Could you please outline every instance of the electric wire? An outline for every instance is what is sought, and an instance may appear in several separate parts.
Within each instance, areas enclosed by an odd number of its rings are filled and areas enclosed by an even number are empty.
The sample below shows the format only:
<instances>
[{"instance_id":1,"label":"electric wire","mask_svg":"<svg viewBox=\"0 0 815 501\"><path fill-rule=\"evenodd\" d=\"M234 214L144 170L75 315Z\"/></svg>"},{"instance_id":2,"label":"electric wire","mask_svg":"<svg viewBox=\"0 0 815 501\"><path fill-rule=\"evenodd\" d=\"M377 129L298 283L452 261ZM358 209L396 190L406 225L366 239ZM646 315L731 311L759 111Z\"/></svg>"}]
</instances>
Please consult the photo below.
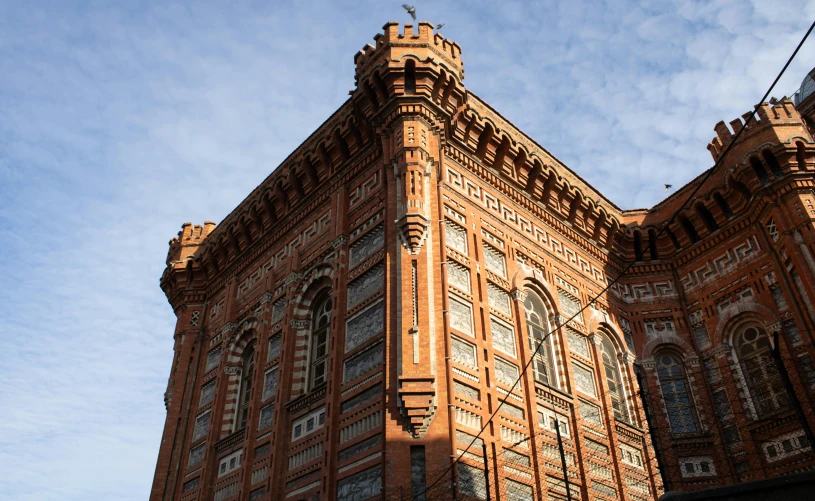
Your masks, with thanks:
<instances>
[{"instance_id":1,"label":"electric wire","mask_svg":"<svg viewBox=\"0 0 815 501\"><path fill-rule=\"evenodd\" d=\"M538 341L535 350L530 356L512 387L510 393L514 391L539 352L547 338L568 324L593 304L635 266L650 249L652 242L656 242L684 209L691 202L702 187L726 158L729 152L754 118L758 107L764 103L799 51L815 27L815 22L813 22L787 61L757 105L746 119L743 125L735 134L713 165L704 175L684 201L673 213L666 223L662 224L655 238L649 240L647 245L636 254L634 260L627 264L617 276L608 282L606 286L568 319L559 323ZM492 422L505 401L499 398L499 404L471 443L456 458L430 486L426 487L425 492L433 487L449 473ZM411 499L416 500L424 493L417 493Z\"/></svg>"}]
</instances>

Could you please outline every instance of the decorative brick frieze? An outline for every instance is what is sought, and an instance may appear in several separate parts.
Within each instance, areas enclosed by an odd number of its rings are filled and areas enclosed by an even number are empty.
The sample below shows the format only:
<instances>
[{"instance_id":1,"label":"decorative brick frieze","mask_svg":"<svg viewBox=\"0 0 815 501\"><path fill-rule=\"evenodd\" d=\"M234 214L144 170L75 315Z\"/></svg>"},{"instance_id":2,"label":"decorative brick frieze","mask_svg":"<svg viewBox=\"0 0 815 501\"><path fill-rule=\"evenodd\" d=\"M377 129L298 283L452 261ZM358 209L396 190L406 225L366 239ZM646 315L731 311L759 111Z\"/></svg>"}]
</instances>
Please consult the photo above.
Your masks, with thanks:
<instances>
[{"instance_id":1,"label":"decorative brick frieze","mask_svg":"<svg viewBox=\"0 0 815 501\"><path fill-rule=\"evenodd\" d=\"M705 184L691 208L680 206L701 177L649 210L621 210L464 87L460 48L421 23L416 27L391 24L355 57L357 86L347 101L219 224L185 225L171 243L160 284L178 318L165 400L167 417L150 500L176 500L286 497L324 499L388 496L410 486L411 468L442 471L452 455L464 454L454 473L460 494L482 487L481 448L464 450L475 436L504 459L491 469L493 498L534 496L541 487L557 498L566 492L550 418L568 418L566 457L575 494L641 501L663 493L653 445L659 447L671 489L686 490L813 467L812 457L785 450L801 442L795 415L787 410L767 417L753 416L756 372L745 374L742 337L748 327L767 334L779 330L784 363L804 403L812 400L815 377L812 343L815 233L804 229L815 213L815 142L790 101L758 106L759 119ZM696 427L694 433L670 434L679 398L692 410L681 416ZM724 123L717 125L710 152L719 156L733 135ZM753 454L771 468L745 472L740 453ZM640 389L647 395L653 428L647 429ZM665 355L682 363L677 373L665 374ZM235 458L234 470L219 476L219 461ZM540 340L547 349L522 373ZM631 260L650 238L655 245L631 266ZM491 425L482 430L498 402L505 403ZM587 458L592 472L579 471L578 458ZM671 214L680 209L680 217L660 233ZM314 310L331 302L326 314Z\"/></svg>"}]
</instances>

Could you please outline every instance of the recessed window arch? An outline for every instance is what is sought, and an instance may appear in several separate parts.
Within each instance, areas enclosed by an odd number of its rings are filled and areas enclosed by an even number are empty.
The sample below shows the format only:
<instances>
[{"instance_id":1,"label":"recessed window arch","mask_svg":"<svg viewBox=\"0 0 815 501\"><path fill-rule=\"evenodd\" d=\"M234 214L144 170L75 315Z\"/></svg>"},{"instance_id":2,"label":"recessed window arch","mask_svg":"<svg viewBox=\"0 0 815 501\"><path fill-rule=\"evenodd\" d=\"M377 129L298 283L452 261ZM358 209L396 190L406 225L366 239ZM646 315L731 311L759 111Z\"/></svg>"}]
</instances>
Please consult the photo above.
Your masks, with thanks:
<instances>
[{"instance_id":1,"label":"recessed window arch","mask_svg":"<svg viewBox=\"0 0 815 501\"><path fill-rule=\"evenodd\" d=\"M749 402L754 410L757 418L765 417L787 408L789 404L787 396L775 363L771 355L772 348L769 337L765 329L756 323L747 323L739 326L735 332L733 346L743 378L748 390Z\"/></svg>"},{"instance_id":2,"label":"recessed window arch","mask_svg":"<svg viewBox=\"0 0 815 501\"><path fill-rule=\"evenodd\" d=\"M331 318L331 314L333 303L328 291L323 291L316 296L313 303L311 327L309 362L309 387L313 389L326 381L328 369L328 361Z\"/></svg>"},{"instance_id":3,"label":"recessed window arch","mask_svg":"<svg viewBox=\"0 0 815 501\"><path fill-rule=\"evenodd\" d=\"M541 295L534 289L527 288L524 305L527 333L532 359L532 364L535 380L547 385L558 387L557 379L554 367L552 336L546 336L549 332L547 311Z\"/></svg>"},{"instance_id":4,"label":"recessed window arch","mask_svg":"<svg viewBox=\"0 0 815 501\"><path fill-rule=\"evenodd\" d=\"M603 365L604 376L606 380L615 419L628 423L629 421L629 415L626 401L625 392L622 381L622 376L617 355L617 351L606 333L601 333L601 353Z\"/></svg>"},{"instance_id":5,"label":"recessed window arch","mask_svg":"<svg viewBox=\"0 0 815 501\"><path fill-rule=\"evenodd\" d=\"M236 431L245 429L250 416L253 386L253 381L255 373L255 346L252 344L245 348L242 358L242 364L239 395L238 419Z\"/></svg>"},{"instance_id":6,"label":"recessed window arch","mask_svg":"<svg viewBox=\"0 0 815 501\"><path fill-rule=\"evenodd\" d=\"M404 90L405 94L415 94L416 90L416 65L414 59L407 59L405 66L405 77Z\"/></svg>"},{"instance_id":7,"label":"recessed window arch","mask_svg":"<svg viewBox=\"0 0 815 501\"><path fill-rule=\"evenodd\" d=\"M669 350L663 350L655 356L656 361L657 375L662 393L663 399L668 416L671 432L675 434L694 433L698 431L695 409L688 381L686 369L681 356Z\"/></svg>"}]
</instances>

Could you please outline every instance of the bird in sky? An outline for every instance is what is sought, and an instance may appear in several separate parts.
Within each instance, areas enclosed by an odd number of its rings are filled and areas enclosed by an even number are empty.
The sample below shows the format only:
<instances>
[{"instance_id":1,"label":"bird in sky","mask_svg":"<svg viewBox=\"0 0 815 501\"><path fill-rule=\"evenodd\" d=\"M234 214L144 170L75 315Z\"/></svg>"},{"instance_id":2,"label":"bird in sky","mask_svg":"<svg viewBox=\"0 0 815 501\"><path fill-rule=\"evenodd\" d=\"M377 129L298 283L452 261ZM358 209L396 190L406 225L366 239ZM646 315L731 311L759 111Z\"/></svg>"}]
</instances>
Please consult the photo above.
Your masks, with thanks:
<instances>
[{"instance_id":1,"label":"bird in sky","mask_svg":"<svg viewBox=\"0 0 815 501\"><path fill-rule=\"evenodd\" d=\"M403 8L407 11L408 14L410 14L414 21L416 18L416 10L414 6L410 6L406 4L403 4Z\"/></svg>"},{"instance_id":2,"label":"bird in sky","mask_svg":"<svg viewBox=\"0 0 815 501\"><path fill-rule=\"evenodd\" d=\"M666 184L664 185L666 193L668 191L672 188L672 184Z\"/></svg>"},{"instance_id":3,"label":"bird in sky","mask_svg":"<svg viewBox=\"0 0 815 501\"><path fill-rule=\"evenodd\" d=\"M444 27L446 23L441 23L436 25L436 30L440 30L443 26Z\"/></svg>"}]
</instances>

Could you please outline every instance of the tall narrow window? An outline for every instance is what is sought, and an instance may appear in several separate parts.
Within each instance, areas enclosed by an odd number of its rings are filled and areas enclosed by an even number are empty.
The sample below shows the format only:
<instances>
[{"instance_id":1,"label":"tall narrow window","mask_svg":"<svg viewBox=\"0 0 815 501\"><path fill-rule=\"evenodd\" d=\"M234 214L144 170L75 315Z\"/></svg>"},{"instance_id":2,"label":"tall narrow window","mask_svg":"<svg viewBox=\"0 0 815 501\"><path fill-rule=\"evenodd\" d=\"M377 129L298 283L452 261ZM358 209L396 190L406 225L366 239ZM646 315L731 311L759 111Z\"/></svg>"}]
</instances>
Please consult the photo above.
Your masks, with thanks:
<instances>
[{"instance_id":1,"label":"tall narrow window","mask_svg":"<svg viewBox=\"0 0 815 501\"><path fill-rule=\"evenodd\" d=\"M249 415L252 391L252 382L254 374L255 353L254 346L250 346L246 348L243 356L242 375L240 389L240 402L238 415L239 419L238 430L245 429Z\"/></svg>"},{"instance_id":2,"label":"tall narrow window","mask_svg":"<svg viewBox=\"0 0 815 501\"><path fill-rule=\"evenodd\" d=\"M737 335L734 344L743 374L756 412L758 417L764 417L787 407L788 402L784 387L781 382L776 366L770 354L771 347L767 333L759 326L748 326L740 331Z\"/></svg>"},{"instance_id":3,"label":"tall narrow window","mask_svg":"<svg viewBox=\"0 0 815 501\"><path fill-rule=\"evenodd\" d=\"M524 304L529 343L533 359L532 363L535 380L545 384L558 386L552 370L553 366L549 339L545 337L548 332L546 311L543 302L538 294L531 290L527 290L527 296Z\"/></svg>"},{"instance_id":4,"label":"tall narrow window","mask_svg":"<svg viewBox=\"0 0 815 501\"><path fill-rule=\"evenodd\" d=\"M620 370L616 355L616 350L606 335L602 335L602 339L601 350L605 376L610 396L615 419L625 422L629 421L624 392L621 381Z\"/></svg>"},{"instance_id":5,"label":"tall narrow window","mask_svg":"<svg viewBox=\"0 0 815 501\"><path fill-rule=\"evenodd\" d=\"M671 430L674 434L693 433L697 431L697 426L686 373L685 369L681 360L676 354L664 352L657 356L657 371Z\"/></svg>"},{"instance_id":6,"label":"tall narrow window","mask_svg":"<svg viewBox=\"0 0 815 501\"><path fill-rule=\"evenodd\" d=\"M411 446L410 450L411 456L411 493L415 501L426 501L425 493L426 489L426 471L425 446Z\"/></svg>"},{"instance_id":7,"label":"tall narrow window","mask_svg":"<svg viewBox=\"0 0 815 501\"><path fill-rule=\"evenodd\" d=\"M328 349L329 330L332 302L327 294L320 297L315 301L315 305L312 322L311 351L311 373L310 384L312 388L324 383L327 375Z\"/></svg>"},{"instance_id":8,"label":"tall narrow window","mask_svg":"<svg viewBox=\"0 0 815 501\"><path fill-rule=\"evenodd\" d=\"M410 59L406 62L405 69L405 94L415 94L416 90L415 60Z\"/></svg>"}]
</instances>

